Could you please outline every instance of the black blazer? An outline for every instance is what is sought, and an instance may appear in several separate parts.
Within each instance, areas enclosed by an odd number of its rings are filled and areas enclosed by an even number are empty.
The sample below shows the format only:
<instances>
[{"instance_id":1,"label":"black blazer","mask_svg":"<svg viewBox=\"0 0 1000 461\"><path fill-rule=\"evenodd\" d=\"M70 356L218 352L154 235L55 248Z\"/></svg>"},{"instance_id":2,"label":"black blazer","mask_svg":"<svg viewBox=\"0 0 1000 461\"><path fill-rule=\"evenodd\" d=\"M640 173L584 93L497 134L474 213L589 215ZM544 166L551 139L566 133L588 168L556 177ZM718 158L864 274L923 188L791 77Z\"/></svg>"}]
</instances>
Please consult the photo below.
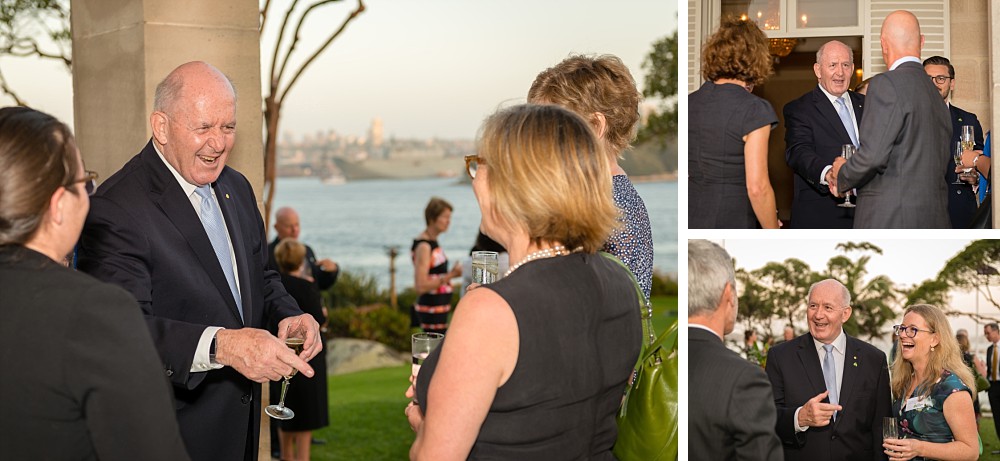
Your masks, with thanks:
<instances>
[{"instance_id":1,"label":"black blazer","mask_svg":"<svg viewBox=\"0 0 1000 461\"><path fill-rule=\"evenodd\" d=\"M310 267L311 273L316 285L319 290L326 290L333 286L339 275L339 269L332 271L324 271L319 264L312 248L308 245L304 245L306 249L306 260ZM268 244L268 254L269 256L267 269L279 272L274 255L275 249L280 240L276 237Z\"/></svg>"},{"instance_id":2,"label":"black blazer","mask_svg":"<svg viewBox=\"0 0 1000 461\"><path fill-rule=\"evenodd\" d=\"M883 352L867 343L848 336L839 400L843 410L838 413L836 421L825 427L811 427L803 433L794 433L794 412L806 402L827 389L812 335L808 333L790 341L774 346L768 353L766 371L773 387L775 404L778 416L776 430L783 443L785 460L887 460L882 447L882 418L891 414L891 398L886 356Z\"/></svg>"},{"instance_id":3,"label":"black blazer","mask_svg":"<svg viewBox=\"0 0 1000 461\"><path fill-rule=\"evenodd\" d=\"M841 155L841 147L852 142L834 106L818 85L812 91L786 104L783 109L785 124L786 162L795 173L794 192L790 227L795 228L853 228L854 209L836 206L844 200L830 194L828 186L819 183L821 172ZM850 91L848 93L859 127L864 105L864 96Z\"/></svg>"},{"instance_id":4,"label":"black blazer","mask_svg":"<svg viewBox=\"0 0 1000 461\"><path fill-rule=\"evenodd\" d=\"M0 246L0 310L3 314L0 331L0 369L5 370L0 389L6 416L0 419L0 457L13 460L76 459L135 459L188 460L172 407L169 386L156 357L156 351L133 298L115 285L101 283L89 276L63 267L42 254L20 246Z\"/></svg>"},{"instance_id":5,"label":"black blazer","mask_svg":"<svg viewBox=\"0 0 1000 461\"><path fill-rule=\"evenodd\" d=\"M952 184L958 175L954 171L956 166L953 156L949 155L948 167L944 178L948 184L948 211L952 227L956 229L962 229L969 228L976 213L978 206L976 196L972 190L972 186L967 184ZM950 149L954 149L956 144L961 139L961 130L963 125L972 125L974 128L975 150L982 150L984 146L984 137L981 125L976 115L950 104L949 108L953 127Z\"/></svg>"},{"instance_id":6,"label":"black blazer","mask_svg":"<svg viewBox=\"0 0 1000 461\"><path fill-rule=\"evenodd\" d=\"M766 376L761 368L752 364L726 348L720 339L712 333L699 328L688 328L689 358L688 388L689 392L689 456L691 460L717 461L722 460L772 460L781 458L781 445L774 431L775 409L772 403L772 392Z\"/></svg>"},{"instance_id":7,"label":"black blazer","mask_svg":"<svg viewBox=\"0 0 1000 461\"><path fill-rule=\"evenodd\" d=\"M256 458L260 411L260 387L229 367L206 372L190 373L196 347L205 328L212 325L232 329L245 327L264 328L269 321L302 314L293 298L286 293L276 272L265 270L268 256L266 238L253 191L245 177L227 166L213 185L235 254L245 326L208 237L190 201L150 143L102 185L91 199L91 207L81 240L79 267L100 279L120 285L137 298L168 376L173 384L177 417L187 448L194 460Z\"/></svg>"}]
</instances>

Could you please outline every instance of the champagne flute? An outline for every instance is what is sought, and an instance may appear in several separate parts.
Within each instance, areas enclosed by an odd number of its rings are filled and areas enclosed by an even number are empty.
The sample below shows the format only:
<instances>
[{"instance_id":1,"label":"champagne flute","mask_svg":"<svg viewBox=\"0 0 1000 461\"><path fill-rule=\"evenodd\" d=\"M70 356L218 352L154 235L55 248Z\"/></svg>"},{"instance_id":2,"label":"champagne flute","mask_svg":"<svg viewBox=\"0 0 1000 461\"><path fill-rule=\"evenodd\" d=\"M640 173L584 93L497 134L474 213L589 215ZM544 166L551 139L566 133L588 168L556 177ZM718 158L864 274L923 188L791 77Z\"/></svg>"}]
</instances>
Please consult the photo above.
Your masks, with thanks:
<instances>
[{"instance_id":1,"label":"champagne flute","mask_svg":"<svg viewBox=\"0 0 1000 461\"><path fill-rule=\"evenodd\" d=\"M971 151L975 149L974 131L973 126L969 125L963 125L961 139L963 150L967 150Z\"/></svg>"},{"instance_id":2,"label":"champagne flute","mask_svg":"<svg viewBox=\"0 0 1000 461\"><path fill-rule=\"evenodd\" d=\"M296 374L297 370L293 368L291 374L283 378L279 403L276 405L273 404L266 407L264 412L271 417L280 420L285 420L292 419L295 415L293 411L284 405L288 385L291 378ZM304 338L288 337L285 341L286 346L294 350L295 354L298 355L303 351L304 343Z\"/></svg>"},{"instance_id":3,"label":"champagne flute","mask_svg":"<svg viewBox=\"0 0 1000 461\"><path fill-rule=\"evenodd\" d=\"M414 333L411 338L412 354L412 362L411 373L413 377L412 380L414 387L416 384L416 379L423 362L429 355L443 340L445 334L437 333ZM414 397L414 402L416 405L417 401Z\"/></svg>"},{"instance_id":4,"label":"champagne flute","mask_svg":"<svg viewBox=\"0 0 1000 461\"><path fill-rule=\"evenodd\" d=\"M896 417L883 417L883 440L890 439L899 439L898 425Z\"/></svg>"},{"instance_id":5,"label":"champagne flute","mask_svg":"<svg viewBox=\"0 0 1000 461\"><path fill-rule=\"evenodd\" d=\"M498 279L499 272L498 257L498 253L490 251L474 251L471 256L472 264L472 281L481 285L488 284L494 282Z\"/></svg>"},{"instance_id":6,"label":"champagne flute","mask_svg":"<svg viewBox=\"0 0 1000 461\"><path fill-rule=\"evenodd\" d=\"M962 141L958 141L955 146L953 156L955 163L956 167L962 166L962 156L964 144ZM961 184L965 184L956 173L956 180L952 184L960 185Z\"/></svg>"},{"instance_id":7,"label":"champagne flute","mask_svg":"<svg viewBox=\"0 0 1000 461\"><path fill-rule=\"evenodd\" d=\"M842 147L842 151L841 155L845 160L849 160L855 152L855 148L853 144L844 144ZM849 200L852 194L850 190L845 191L844 202L836 205L840 207L851 208L856 206Z\"/></svg>"}]
</instances>

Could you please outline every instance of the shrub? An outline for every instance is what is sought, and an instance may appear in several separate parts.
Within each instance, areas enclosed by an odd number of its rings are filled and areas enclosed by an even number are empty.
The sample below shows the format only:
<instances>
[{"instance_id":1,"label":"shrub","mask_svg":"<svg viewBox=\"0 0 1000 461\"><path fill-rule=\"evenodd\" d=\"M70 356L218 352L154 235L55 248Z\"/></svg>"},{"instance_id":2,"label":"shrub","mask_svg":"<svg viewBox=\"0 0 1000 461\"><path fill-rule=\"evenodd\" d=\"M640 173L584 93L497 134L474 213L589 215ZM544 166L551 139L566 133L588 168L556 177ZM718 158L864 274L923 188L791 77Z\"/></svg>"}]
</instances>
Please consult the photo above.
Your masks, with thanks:
<instances>
[{"instance_id":1,"label":"shrub","mask_svg":"<svg viewBox=\"0 0 1000 461\"><path fill-rule=\"evenodd\" d=\"M330 298L327 305L332 308L364 306L375 304L388 303L388 293L379 289L376 279L373 275L366 273L357 274L345 271L341 271L336 282L327 293Z\"/></svg>"},{"instance_id":2,"label":"shrub","mask_svg":"<svg viewBox=\"0 0 1000 461\"><path fill-rule=\"evenodd\" d=\"M676 276L671 275L658 272L654 272L652 280L651 296L678 296L678 284Z\"/></svg>"},{"instance_id":3,"label":"shrub","mask_svg":"<svg viewBox=\"0 0 1000 461\"><path fill-rule=\"evenodd\" d=\"M400 312L384 304L380 304L361 308L345 307L336 308L330 311L328 329L333 336L365 339L379 342L400 351L410 350L410 322L409 315Z\"/></svg>"}]
</instances>

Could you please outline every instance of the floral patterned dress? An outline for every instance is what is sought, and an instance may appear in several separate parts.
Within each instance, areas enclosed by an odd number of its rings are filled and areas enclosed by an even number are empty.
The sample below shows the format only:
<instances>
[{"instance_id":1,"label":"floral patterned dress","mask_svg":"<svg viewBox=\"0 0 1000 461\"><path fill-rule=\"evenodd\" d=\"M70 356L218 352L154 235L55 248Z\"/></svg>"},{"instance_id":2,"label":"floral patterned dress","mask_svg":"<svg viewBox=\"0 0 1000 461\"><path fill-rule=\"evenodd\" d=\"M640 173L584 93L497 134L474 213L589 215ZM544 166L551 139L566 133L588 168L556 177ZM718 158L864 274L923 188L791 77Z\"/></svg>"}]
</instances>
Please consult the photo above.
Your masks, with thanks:
<instances>
[{"instance_id":1,"label":"floral patterned dress","mask_svg":"<svg viewBox=\"0 0 1000 461\"><path fill-rule=\"evenodd\" d=\"M912 438L937 443L944 443L953 441L954 437L943 412L943 406L945 401L952 393L964 391L969 392L972 396L972 392L956 375L945 369L939 378L931 387L930 394L926 397L921 397L925 390L923 386L918 386L909 397L893 401L893 414L899 418L900 430L900 436L904 438ZM919 457L914 459L924 459Z\"/></svg>"}]
</instances>

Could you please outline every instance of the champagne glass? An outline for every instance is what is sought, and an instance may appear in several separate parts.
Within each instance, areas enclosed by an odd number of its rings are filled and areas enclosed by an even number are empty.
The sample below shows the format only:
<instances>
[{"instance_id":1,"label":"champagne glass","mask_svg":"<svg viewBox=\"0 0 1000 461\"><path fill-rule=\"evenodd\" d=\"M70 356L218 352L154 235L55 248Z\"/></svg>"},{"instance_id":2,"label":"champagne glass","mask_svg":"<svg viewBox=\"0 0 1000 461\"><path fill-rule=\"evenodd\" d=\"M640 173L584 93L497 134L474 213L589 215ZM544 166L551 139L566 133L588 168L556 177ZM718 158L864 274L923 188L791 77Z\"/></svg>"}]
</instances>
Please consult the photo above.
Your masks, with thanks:
<instances>
[{"instance_id":1,"label":"champagne glass","mask_svg":"<svg viewBox=\"0 0 1000 461\"><path fill-rule=\"evenodd\" d=\"M973 126L969 125L963 125L961 139L963 150L967 150L971 151L975 149L974 131Z\"/></svg>"},{"instance_id":2,"label":"champagne glass","mask_svg":"<svg viewBox=\"0 0 1000 461\"><path fill-rule=\"evenodd\" d=\"M279 403L276 405L273 404L266 407L264 412L271 417L280 420L285 420L292 419L295 415L293 411L284 405L285 398L290 379L296 374L297 370L294 368L289 376L285 376L282 382L281 393ZM285 341L286 346L294 350L295 354L298 355L302 352L304 344L304 338L288 337Z\"/></svg>"},{"instance_id":3,"label":"champagne glass","mask_svg":"<svg viewBox=\"0 0 1000 461\"><path fill-rule=\"evenodd\" d=\"M953 155L956 167L962 166L962 156L964 144L962 141L956 143ZM966 184L958 177L960 176L956 175L956 180L952 184L960 185L961 184Z\"/></svg>"},{"instance_id":4,"label":"champagne glass","mask_svg":"<svg viewBox=\"0 0 1000 461\"><path fill-rule=\"evenodd\" d=\"M898 427L897 418L893 417L883 417L883 440L890 439L899 439L899 432Z\"/></svg>"},{"instance_id":5,"label":"champagne glass","mask_svg":"<svg viewBox=\"0 0 1000 461\"><path fill-rule=\"evenodd\" d=\"M414 333L411 338L412 352L412 362L411 373L413 377L412 381L415 387L417 376L423 362L429 355L443 340L445 334L437 333ZM414 401L416 404L416 397Z\"/></svg>"},{"instance_id":6,"label":"champagne glass","mask_svg":"<svg viewBox=\"0 0 1000 461\"><path fill-rule=\"evenodd\" d=\"M853 144L844 144L842 147L842 151L841 155L845 160L849 160L855 152L855 148ZM844 202L836 205L840 207L851 208L856 206L849 200L852 194L849 189L845 194L844 198Z\"/></svg>"},{"instance_id":7,"label":"champagne glass","mask_svg":"<svg viewBox=\"0 0 1000 461\"><path fill-rule=\"evenodd\" d=\"M498 253L490 251L476 251L471 254L472 264L472 282L477 283L482 285L492 283L498 279L499 272Z\"/></svg>"}]
</instances>

